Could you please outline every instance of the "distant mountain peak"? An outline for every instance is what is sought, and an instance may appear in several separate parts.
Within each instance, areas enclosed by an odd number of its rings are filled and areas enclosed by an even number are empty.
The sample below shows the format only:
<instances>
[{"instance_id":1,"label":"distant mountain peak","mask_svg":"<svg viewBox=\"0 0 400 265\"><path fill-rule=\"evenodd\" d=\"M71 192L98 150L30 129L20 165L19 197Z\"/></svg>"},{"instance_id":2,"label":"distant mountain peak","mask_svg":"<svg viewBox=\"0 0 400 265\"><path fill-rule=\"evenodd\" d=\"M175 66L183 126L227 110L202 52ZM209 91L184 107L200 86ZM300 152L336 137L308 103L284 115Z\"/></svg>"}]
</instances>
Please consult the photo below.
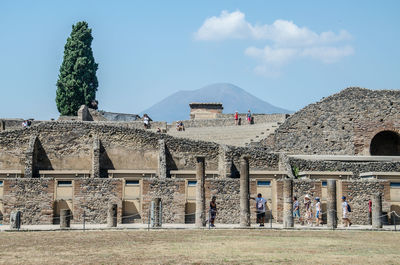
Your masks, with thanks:
<instances>
[{"instance_id":1,"label":"distant mountain peak","mask_svg":"<svg viewBox=\"0 0 400 265\"><path fill-rule=\"evenodd\" d=\"M277 107L254 96L238 86L228 83L214 83L192 91L188 90L180 91L174 93L142 112L142 113L146 113L154 120L164 120L170 122L178 120L185 120L189 119L190 109L189 104L195 102L213 103L217 102L222 103L224 109L223 113L233 113L237 110L242 113L246 113L249 108L254 113L291 113L291 111Z\"/></svg>"}]
</instances>

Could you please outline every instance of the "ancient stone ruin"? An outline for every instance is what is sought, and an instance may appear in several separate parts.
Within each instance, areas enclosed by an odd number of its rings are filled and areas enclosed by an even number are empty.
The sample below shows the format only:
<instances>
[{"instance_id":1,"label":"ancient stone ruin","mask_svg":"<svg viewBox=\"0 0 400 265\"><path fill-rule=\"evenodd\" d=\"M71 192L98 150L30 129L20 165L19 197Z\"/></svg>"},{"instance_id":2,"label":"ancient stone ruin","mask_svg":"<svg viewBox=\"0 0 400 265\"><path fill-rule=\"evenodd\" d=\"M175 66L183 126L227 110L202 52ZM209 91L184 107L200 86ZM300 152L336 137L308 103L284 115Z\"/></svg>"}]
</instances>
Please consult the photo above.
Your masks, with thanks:
<instances>
[{"instance_id":1,"label":"ancient stone ruin","mask_svg":"<svg viewBox=\"0 0 400 265\"><path fill-rule=\"evenodd\" d=\"M378 193L382 195L382 213L395 211L400 215L400 122L400 91L376 91L359 88L349 88L306 107L292 115L272 114L254 114L254 124L234 125L233 114L219 114L211 119L191 119L185 122L186 132L177 132L173 124L158 121L152 129L143 130L143 122L137 117L128 121L109 121L96 111L82 107L77 118L67 118L56 121L33 121L29 128L21 128L21 120L0 119L0 211L4 223L9 224L11 213L21 211L23 224L53 224L59 222L62 210L69 210L72 216L71 223L81 223L84 215L87 223L132 223L136 222L147 223L149 209L155 199L162 201L162 222L167 223L196 223L200 228L208 217L208 205L213 194L217 197L218 212L217 223L236 223L245 226L255 222L255 204L248 199L261 192L267 200L268 220L283 222L285 227L293 227L293 219L290 214L291 197L296 195L302 204L305 195L321 198L325 221L332 227L336 225L336 217L341 218L341 197L346 196L352 207L351 219L353 223L368 224L371 218L368 211L368 201ZM166 133L156 132L157 127L165 128ZM384 222L392 222L390 216Z\"/></svg>"}]
</instances>

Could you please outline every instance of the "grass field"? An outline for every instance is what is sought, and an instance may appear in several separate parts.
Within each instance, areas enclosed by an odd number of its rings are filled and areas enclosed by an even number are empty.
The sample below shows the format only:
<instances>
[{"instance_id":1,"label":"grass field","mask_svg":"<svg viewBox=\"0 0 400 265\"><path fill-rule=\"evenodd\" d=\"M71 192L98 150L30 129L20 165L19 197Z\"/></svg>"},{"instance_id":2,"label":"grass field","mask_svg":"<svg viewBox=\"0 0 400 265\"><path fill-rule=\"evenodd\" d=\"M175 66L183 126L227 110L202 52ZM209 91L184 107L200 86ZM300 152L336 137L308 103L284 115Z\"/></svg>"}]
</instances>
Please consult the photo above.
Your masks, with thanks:
<instances>
[{"instance_id":1,"label":"grass field","mask_svg":"<svg viewBox=\"0 0 400 265\"><path fill-rule=\"evenodd\" d=\"M125 231L70 231L48 232L0 232L0 264L264 264L268 263L285 264L400 264L400 232L329 231L286 231L252 230L163 230L156 231L129 230Z\"/></svg>"}]
</instances>

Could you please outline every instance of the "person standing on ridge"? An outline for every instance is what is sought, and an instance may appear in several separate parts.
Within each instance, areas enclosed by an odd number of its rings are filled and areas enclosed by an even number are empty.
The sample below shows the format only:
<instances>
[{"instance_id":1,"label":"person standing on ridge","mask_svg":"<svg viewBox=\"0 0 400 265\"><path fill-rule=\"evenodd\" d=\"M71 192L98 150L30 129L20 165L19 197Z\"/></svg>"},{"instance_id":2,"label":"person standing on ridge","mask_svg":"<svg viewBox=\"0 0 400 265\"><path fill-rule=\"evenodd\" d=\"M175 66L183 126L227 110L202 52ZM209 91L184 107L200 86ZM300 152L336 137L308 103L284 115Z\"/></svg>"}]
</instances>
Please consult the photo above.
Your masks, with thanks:
<instances>
[{"instance_id":1,"label":"person standing on ridge","mask_svg":"<svg viewBox=\"0 0 400 265\"><path fill-rule=\"evenodd\" d=\"M235 125L238 125L238 119L239 119L238 115L238 111L236 111L234 115L235 123Z\"/></svg>"},{"instance_id":2,"label":"person standing on ridge","mask_svg":"<svg viewBox=\"0 0 400 265\"><path fill-rule=\"evenodd\" d=\"M247 117L248 124L251 124L251 119L252 117L251 112L252 111L248 110Z\"/></svg>"}]
</instances>

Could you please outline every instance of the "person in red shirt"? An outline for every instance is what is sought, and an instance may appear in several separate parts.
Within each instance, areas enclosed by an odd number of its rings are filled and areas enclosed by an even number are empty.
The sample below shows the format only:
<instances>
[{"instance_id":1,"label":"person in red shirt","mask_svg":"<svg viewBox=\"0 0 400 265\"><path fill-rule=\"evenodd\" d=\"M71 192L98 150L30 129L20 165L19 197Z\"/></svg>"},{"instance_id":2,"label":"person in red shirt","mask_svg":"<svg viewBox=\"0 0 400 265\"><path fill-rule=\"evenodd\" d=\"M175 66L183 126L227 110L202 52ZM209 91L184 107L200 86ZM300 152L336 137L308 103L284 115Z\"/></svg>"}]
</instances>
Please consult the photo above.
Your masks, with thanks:
<instances>
[{"instance_id":1,"label":"person in red shirt","mask_svg":"<svg viewBox=\"0 0 400 265\"><path fill-rule=\"evenodd\" d=\"M238 125L238 111L236 111L234 115L235 123L235 125Z\"/></svg>"}]
</instances>

